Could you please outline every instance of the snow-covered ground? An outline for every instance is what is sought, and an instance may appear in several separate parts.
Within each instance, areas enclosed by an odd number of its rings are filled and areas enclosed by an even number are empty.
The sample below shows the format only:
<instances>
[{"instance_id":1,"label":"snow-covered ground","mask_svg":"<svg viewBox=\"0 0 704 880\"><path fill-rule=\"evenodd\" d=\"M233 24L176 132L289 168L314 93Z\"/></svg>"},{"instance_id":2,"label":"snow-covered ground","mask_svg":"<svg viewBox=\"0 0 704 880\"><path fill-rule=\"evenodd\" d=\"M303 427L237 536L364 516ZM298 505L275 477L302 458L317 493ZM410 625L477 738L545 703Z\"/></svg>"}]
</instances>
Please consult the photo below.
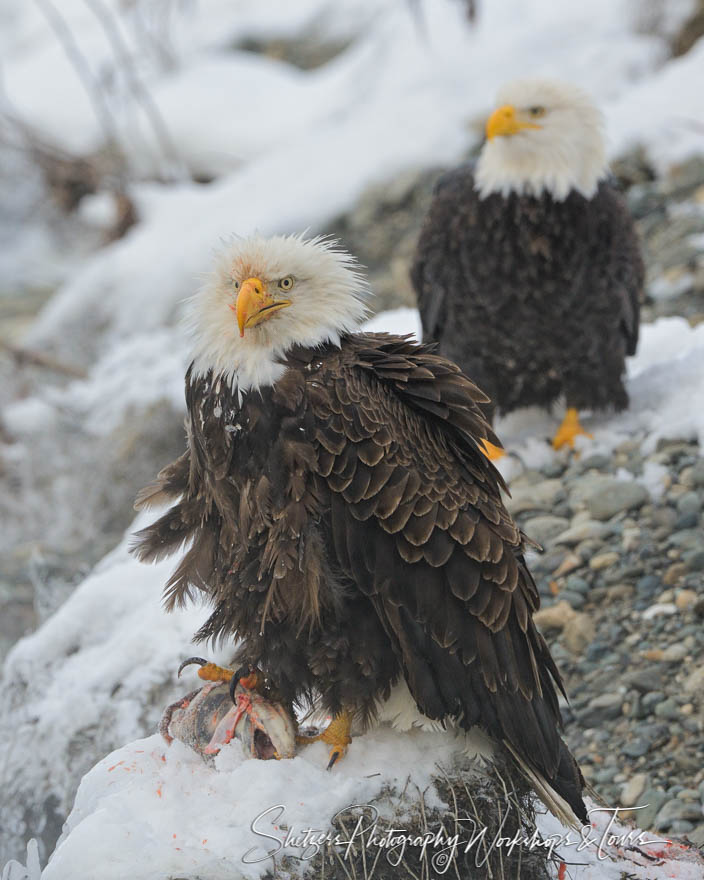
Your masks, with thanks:
<instances>
[{"instance_id":1,"label":"snow-covered ground","mask_svg":"<svg viewBox=\"0 0 704 880\"><path fill-rule=\"evenodd\" d=\"M398 796L410 777L412 790L424 793L425 808L444 807L431 782L444 769L450 772L459 754L458 743L450 733L411 732L400 734L387 728L377 730L354 742L345 757L332 772L326 771L327 747L319 742L302 750L296 758L280 762L255 760L245 756L238 739L223 749L211 767L179 740L167 747L159 734L135 741L105 757L84 777L55 853L41 875L34 846L29 849L26 868L19 863L7 867L2 880L123 880L159 880L164 877L202 877L211 880L256 880L279 866L278 876L292 876L280 870L282 857L293 858L303 873L328 834L338 834L338 849L343 865L353 845L367 844L370 864L377 855L395 865L401 854L401 838L407 837L406 852L419 847L417 826L389 814L387 791ZM579 832L565 827L546 812L538 816L541 852L554 851L556 874L561 859L568 864L569 880L651 880L655 877L701 880L704 870L704 859L694 850L623 823L616 814L589 802L591 827ZM454 876L453 863L460 864L467 851L480 867L493 838L475 838L476 831L466 824L453 845L451 823L428 849L438 876ZM331 818L353 806L371 804L379 810L378 834L362 837L368 819L360 824L346 823L345 834L331 830ZM510 836L493 840L497 848L508 852ZM441 830L428 823L431 838ZM530 841L513 844L530 850ZM394 846L387 830L393 829Z\"/></svg>"},{"instance_id":2,"label":"snow-covered ground","mask_svg":"<svg viewBox=\"0 0 704 880\"><path fill-rule=\"evenodd\" d=\"M135 60L133 68L121 62L91 4L80 0L55 3L0 0L1 103L46 138L87 153L102 149L107 133L45 15L48 7L58 9L101 89L115 135L139 181L132 186L141 221L126 237L78 264L31 329L27 343L85 365L89 376L59 389L46 386L2 412L16 458L68 417L81 424L88 437L107 434L130 412L145 413L160 400L180 411L187 348L179 323L183 300L196 288L220 239L233 233L325 230L330 219L349 209L365 188L405 169L455 162L479 138L479 125L500 83L517 75L548 75L575 81L591 91L605 111L612 156L641 143L658 169L704 149L703 41L680 59L668 60L666 39L694 6L690 0L594 0L588 5L547 0L482 0L477 25L468 28L459 0L237 0L124 3L117 33ZM160 609L160 592L171 564L143 568L128 556L125 538L39 631L19 642L6 662L2 687L8 695L0 720L1 825L13 842L37 832L45 803L60 817L67 815L81 774L102 754L151 730L161 707L179 692L174 673L204 612L196 608L166 617ZM634 435L649 449L662 437L704 437L704 331L674 317L644 328L640 350L628 369L632 409L618 417L598 416L588 422L591 449L610 449ZM48 878L90 876L69 868L85 840L111 842L117 854L143 861L157 772L170 779L169 804L186 797L195 759L175 747L164 767L153 766L154 739L100 764L85 782L62 849L45 873ZM531 410L499 422L497 430L512 454L503 465L508 475L554 454L544 440L554 432L555 419ZM311 70L237 48L245 41L275 39L349 45L328 63ZM273 770L243 765L214 780L213 814L228 812L233 789ZM45 245L30 225L36 247L13 247L0 263L8 278L41 263ZM378 317L385 330L415 330L417 315L408 311ZM86 223L101 221L105 198L98 194L81 206ZM154 101L169 139L159 138L145 108ZM312 774L313 752L291 765L291 773ZM108 775L108 767L122 759L142 772ZM216 179L206 187L192 183L184 171ZM367 756L382 761L383 737ZM152 178L174 174L179 181L165 186ZM657 474L645 480L657 492Z\"/></svg>"}]
</instances>

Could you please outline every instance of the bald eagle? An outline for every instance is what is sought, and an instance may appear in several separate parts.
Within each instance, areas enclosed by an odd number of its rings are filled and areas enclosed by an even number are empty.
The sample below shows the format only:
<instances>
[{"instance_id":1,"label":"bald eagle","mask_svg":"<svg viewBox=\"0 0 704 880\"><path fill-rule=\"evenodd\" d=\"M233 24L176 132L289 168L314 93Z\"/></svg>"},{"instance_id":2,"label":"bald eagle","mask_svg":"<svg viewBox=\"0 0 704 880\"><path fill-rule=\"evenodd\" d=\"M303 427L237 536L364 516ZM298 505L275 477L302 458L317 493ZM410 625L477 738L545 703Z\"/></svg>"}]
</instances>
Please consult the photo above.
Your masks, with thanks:
<instances>
[{"instance_id":1,"label":"bald eagle","mask_svg":"<svg viewBox=\"0 0 704 880\"><path fill-rule=\"evenodd\" d=\"M563 395L568 412L553 441L555 447L573 443L582 430L578 416L579 409L625 408L629 400L623 382L625 356L635 354L638 339L639 307L644 271L633 223L618 192L608 180L601 115L584 92L567 84L527 79L504 86L486 126L487 138L476 164L462 166L441 177L419 239L411 271L422 320L424 340L439 342L440 352L457 363L492 400L483 408L490 421L496 409L503 414L526 405L550 406ZM501 454L489 446L494 458Z\"/></svg>"},{"instance_id":2,"label":"bald eagle","mask_svg":"<svg viewBox=\"0 0 704 880\"><path fill-rule=\"evenodd\" d=\"M353 719L366 726L390 704L408 703L397 714L480 730L510 753L553 808L585 821L581 773L558 732L560 676L532 617L540 598L524 560L522 535L501 502L501 477L479 448L481 439L495 439L479 408L487 399L453 363L405 337L357 332L366 314L367 287L353 259L329 240L276 237L235 240L223 253L211 279L189 304L194 356L186 376L187 450L138 496L137 507L173 502L167 513L137 535L136 553L145 561L155 561L190 545L164 590L169 609L202 592L213 605L212 614L196 635L197 640L238 638L237 662L260 669L284 700L315 699L335 719L327 739L336 755L345 752Z\"/></svg>"}]
</instances>

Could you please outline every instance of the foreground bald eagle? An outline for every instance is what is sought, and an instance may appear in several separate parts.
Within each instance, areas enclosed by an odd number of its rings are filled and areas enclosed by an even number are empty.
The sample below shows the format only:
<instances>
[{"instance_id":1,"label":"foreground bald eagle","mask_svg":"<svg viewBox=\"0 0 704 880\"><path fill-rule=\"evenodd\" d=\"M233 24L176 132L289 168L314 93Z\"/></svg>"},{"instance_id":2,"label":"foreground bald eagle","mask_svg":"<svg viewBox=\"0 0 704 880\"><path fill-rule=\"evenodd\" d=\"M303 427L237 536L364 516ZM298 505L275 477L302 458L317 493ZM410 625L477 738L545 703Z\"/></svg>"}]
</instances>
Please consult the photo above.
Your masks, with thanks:
<instances>
[{"instance_id":1,"label":"foreground bald eagle","mask_svg":"<svg viewBox=\"0 0 704 880\"><path fill-rule=\"evenodd\" d=\"M237 240L225 251L209 282L191 302L193 361L186 376L187 450L138 496L137 506L176 502L164 516L138 534L137 553L144 560L157 560L191 544L164 591L169 609L203 591L215 608L196 639L238 638L238 661L259 668L288 702L314 697L336 718L327 740L338 755L346 747L353 718L367 724L401 688L418 717L479 728L510 752L552 807L585 820L581 774L558 733L560 676L531 617L540 600L522 555L522 536L501 502L501 478L477 446L482 439L493 436L478 407L487 399L451 362L402 337L357 332L366 312L367 288L351 257L324 239L278 238Z\"/></svg>"},{"instance_id":2,"label":"foreground bald eagle","mask_svg":"<svg viewBox=\"0 0 704 880\"><path fill-rule=\"evenodd\" d=\"M639 301L645 275L633 224L620 196L608 180L601 115L584 93L571 85L528 79L505 86L486 125L487 139L475 167L466 164L441 178L419 239L411 273L422 319L424 341L438 341L441 353L458 363L492 400L484 409L488 417L529 405L549 406L564 395L568 412L553 441L557 449L584 432L578 420L578 409L625 408L629 400L623 382L625 356L635 354L638 339Z\"/></svg>"}]
</instances>

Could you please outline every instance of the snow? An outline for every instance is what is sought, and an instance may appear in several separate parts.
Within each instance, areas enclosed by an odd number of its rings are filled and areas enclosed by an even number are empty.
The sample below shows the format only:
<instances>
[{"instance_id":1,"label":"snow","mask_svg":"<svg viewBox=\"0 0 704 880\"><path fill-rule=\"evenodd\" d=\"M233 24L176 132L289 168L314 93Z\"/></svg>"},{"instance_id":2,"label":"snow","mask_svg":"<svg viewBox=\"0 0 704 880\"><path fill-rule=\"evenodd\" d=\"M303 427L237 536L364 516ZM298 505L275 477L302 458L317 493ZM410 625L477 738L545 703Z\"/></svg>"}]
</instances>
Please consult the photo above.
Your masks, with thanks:
<instances>
[{"instance_id":1,"label":"snow","mask_svg":"<svg viewBox=\"0 0 704 880\"><path fill-rule=\"evenodd\" d=\"M119 880L127 875L136 880L156 880L165 876L207 877L211 880L255 880L272 869L271 855L298 857L302 870L317 850L310 833L328 833L332 817L348 807L373 802L387 789L397 793L405 787L412 767L411 783L426 794L426 806L443 805L432 789L432 778L457 757L457 743L450 734L415 731L402 734L383 727L354 742L332 773L326 770L327 748L320 742L304 748L293 760L261 762L245 756L238 740L223 749L211 767L178 740L168 747L159 735L137 740L108 755L83 778L62 837L40 880L62 880L79 876L85 880ZM625 848L633 842L649 853L662 855L661 876L692 880L700 879L703 865L694 852L618 821L618 816L591 805L593 826L581 833L564 827L548 813L539 816L539 831L569 865L572 880L619 880L626 869L631 878L654 878L652 861ZM392 827L403 834L404 821L390 821L381 810L380 830ZM356 832L347 826L340 852ZM35 859L33 871L21 876L39 880ZM461 837L460 853L472 836Z\"/></svg>"},{"instance_id":2,"label":"snow","mask_svg":"<svg viewBox=\"0 0 704 880\"><path fill-rule=\"evenodd\" d=\"M67 277L26 338L29 345L62 353L68 362L85 365L88 376L60 388L49 386L3 409L3 423L16 441L10 456L54 430L60 414L100 437L119 425L128 410L145 414L162 399L180 412L187 347L179 323L184 301L198 286L220 241L233 234L322 231L367 188L407 169L456 163L479 140L482 121L503 81L528 74L567 78L586 87L604 108L612 156L639 142L659 170L704 148L700 94L704 62L703 41L680 59L668 59L665 39L688 14L691 3L668 4L666 27L639 30L640 0L593 0L588 6L551 0L484 2L476 26L466 28L459 0L424 0L415 15L410 0L212 0L175 4L179 13L163 15L167 2L108 3L126 10L116 26L135 63L134 72L163 119L172 148L161 143L102 26L85 0L54 2L101 89L117 139L137 180L130 188L141 220L125 238L90 255L49 242L44 226L28 223L23 237L14 233L0 264L0 281L7 283L23 272L34 281ZM21 797L55 798L62 816L68 814L79 777L96 757L151 730L161 707L183 691L174 673L206 611L197 607L167 615L161 610L161 589L174 563L142 567L129 556L127 536L41 628L15 645L4 667L3 688L12 695L0 724L3 768L22 765ZM209 877L224 869L217 853L238 854L245 841L233 824L278 791L272 773L293 791L300 784L312 811L294 814L300 822L327 822L336 805L349 798L369 798L404 762L421 758L439 743L415 733L396 756L382 731L367 740L363 757L351 757L339 771L340 789L329 786L317 745L286 766L220 759L218 771L209 770L178 745L168 751L166 763L152 757L164 748L154 737L125 746L94 767L81 786L63 843L44 873L49 877L89 877L100 852L100 877L134 876L153 867L151 848L174 870L190 870L196 862ZM630 409L621 415L591 415L583 451L608 451L634 437L648 453L661 438L704 438L704 324L692 329L682 318L668 318L644 327L638 353L629 364ZM0 48L3 54L2 105L49 140L85 154L105 150L107 133L43 11L47 3L0 0ZM500 465L506 476L547 463L555 454L547 442L560 416L529 409L498 421L496 429L510 454ZM246 40L305 39L349 45L329 62L312 70L239 48ZM419 334L417 311L403 308L373 318L368 329ZM114 206L101 192L81 205L81 220L98 228L108 223ZM663 472L651 463L638 478L656 496L661 493ZM231 822L205 832L187 823L200 813ZM364 778L362 761L385 768L383 777ZM207 186L192 184L183 169L215 180ZM8 866L2 880L18 880L26 872ZM31 850L29 876L38 877L38 858ZM32 764L17 757L29 742ZM109 771L120 760L132 770ZM129 532L153 518L138 517ZM178 182L159 183L176 172Z\"/></svg>"}]
</instances>

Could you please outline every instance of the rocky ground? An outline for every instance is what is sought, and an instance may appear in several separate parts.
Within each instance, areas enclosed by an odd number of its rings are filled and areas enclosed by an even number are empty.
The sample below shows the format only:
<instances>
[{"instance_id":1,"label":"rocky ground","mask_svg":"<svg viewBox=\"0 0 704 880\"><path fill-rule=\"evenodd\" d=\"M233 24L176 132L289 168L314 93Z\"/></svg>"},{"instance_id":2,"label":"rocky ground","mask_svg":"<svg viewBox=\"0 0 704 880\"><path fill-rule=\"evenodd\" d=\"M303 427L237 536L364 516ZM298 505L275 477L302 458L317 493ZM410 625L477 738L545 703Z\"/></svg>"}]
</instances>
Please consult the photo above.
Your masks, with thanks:
<instances>
[{"instance_id":1,"label":"rocky ground","mask_svg":"<svg viewBox=\"0 0 704 880\"><path fill-rule=\"evenodd\" d=\"M531 566L544 602L536 620L550 643L556 661L563 674L571 704L564 706L566 737L589 782L609 805L644 806L637 818L640 826L687 837L704 846L704 581L704 541L700 516L704 503L704 461L697 446L675 441L662 444L646 459L633 442L624 443L612 457L596 455L582 459L573 456L542 471L526 471L513 481L510 507L527 534L542 544L545 552L531 557Z\"/></svg>"}]
</instances>

